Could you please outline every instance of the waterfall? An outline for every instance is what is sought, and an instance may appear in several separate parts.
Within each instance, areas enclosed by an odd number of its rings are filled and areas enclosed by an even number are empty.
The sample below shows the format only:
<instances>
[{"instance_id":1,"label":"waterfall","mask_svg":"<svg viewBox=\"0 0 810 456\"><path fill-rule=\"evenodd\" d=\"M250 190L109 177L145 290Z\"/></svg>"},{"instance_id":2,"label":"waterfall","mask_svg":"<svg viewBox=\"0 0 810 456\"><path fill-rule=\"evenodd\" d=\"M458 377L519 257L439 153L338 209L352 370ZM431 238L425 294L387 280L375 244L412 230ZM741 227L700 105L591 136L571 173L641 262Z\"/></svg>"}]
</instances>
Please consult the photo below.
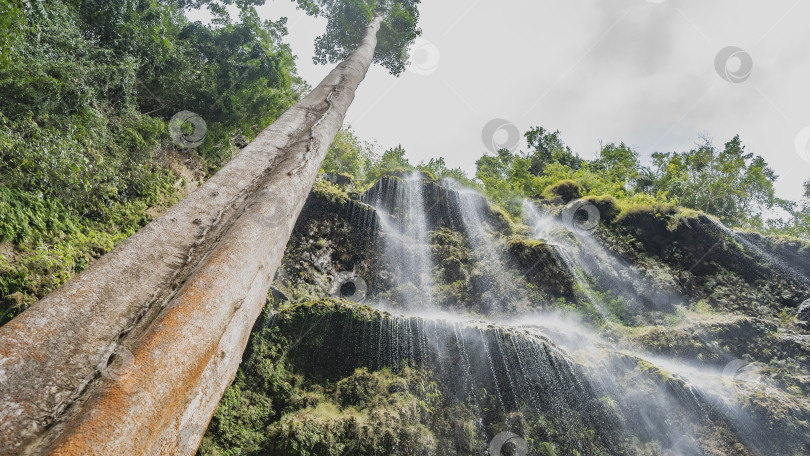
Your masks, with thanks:
<instances>
[{"instance_id":1,"label":"waterfall","mask_svg":"<svg viewBox=\"0 0 810 456\"><path fill-rule=\"evenodd\" d=\"M676 304L682 303L684 299L673 284L657 283L646 277L643 270L636 266L632 266L609 250L589 232L565 226L563 222L543 213L532 202L524 201L523 206L526 221L532 229L534 238L550 241L576 281L581 292L596 309L602 317L608 317L611 312L607 307L606 300L603 296L605 292L611 294L606 298L614 300L613 313L626 310L616 307L617 297L628 311L639 312L650 311L673 312Z\"/></svg>"},{"instance_id":2,"label":"waterfall","mask_svg":"<svg viewBox=\"0 0 810 456\"><path fill-rule=\"evenodd\" d=\"M399 304L405 309L432 309L434 304L433 291L433 263L430 252L428 224L426 217L422 175L413 172L404 179L391 178L380 181L381 188L368 192L366 197L377 212L383 240L383 255L393 272L393 282L398 285Z\"/></svg>"},{"instance_id":3,"label":"waterfall","mask_svg":"<svg viewBox=\"0 0 810 456\"><path fill-rule=\"evenodd\" d=\"M456 418L467 422L474 431L479 455L495 429L521 430L517 415L526 420L541 418L554 433L554 440L567 448L591 455L594 448L605 448L612 454L659 454L693 456L706 454L706 437L696 429L731 430L752 454L782 454L804 441L801 428L779 431L778 437L758 422L742 398L757 394L778 397L782 393L756 374L732 378L718 368L704 367L622 348L581 323L550 313L508 322L431 318L362 311L346 312L337 308L307 308L291 317L272 320L283 334L300 332L304 328L318 338L301 338L286 354L303 373L315 376L325 371L339 379L362 367L374 371L389 369L395 373L411 368L429 368L446 394L445 400L463 405L470 413L463 413ZM441 442L449 448L459 442Z\"/></svg>"},{"instance_id":4,"label":"waterfall","mask_svg":"<svg viewBox=\"0 0 810 456\"><path fill-rule=\"evenodd\" d=\"M547 338L522 328L488 322L434 319L380 313L375 315L336 312L323 319L323 309L311 309L296 315L293 320L279 319L275 322L283 333L304 327L320 337L316 340L305 338L289 350L287 357L302 366L302 371L320 372L325 369L339 376L349 374L360 366L371 370L390 369L395 373L409 367L428 366L435 373L439 382L450 396L445 398L467 406L477 416L472 424L476 430L479 447L475 454L483 454L488 438L487 430L494 426L518 431L511 419L514 413L522 412L544 417L567 446L578 449L581 454L589 454L589 442L583 441L582 436L596 429L599 433L586 440L599 441L617 454L622 447L621 437L605 431L619 428L617 417L606 411L597 394L587 382L580 381L582 373L573 361ZM442 442L449 447L455 442Z\"/></svg>"},{"instance_id":5,"label":"waterfall","mask_svg":"<svg viewBox=\"0 0 810 456\"><path fill-rule=\"evenodd\" d=\"M382 239L382 255L392 272L394 286L397 290L397 302L401 308L411 310L438 310L433 291L436 284L434 278L435 273L430 244L430 231L437 227L430 225L426 211L425 188L428 183L420 173L412 173L403 178L386 178L366 193L363 199L377 210ZM487 221L489 208L487 200L480 193L454 184L452 190L444 189L444 204L431 206L446 210L450 213L437 215L449 226L459 226L465 237L472 254L480 268L474 272L481 281L495 286L480 285L481 295L487 306L486 313L501 314L531 307L524 291L525 280L507 267L502 256L505 243L497 241Z\"/></svg>"},{"instance_id":6,"label":"waterfall","mask_svg":"<svg viewBox=\"0 0 810 456\"><path fill-rule=\"evenodd\" d=\"M810 285L810 261L797 261L786 258L776 252L768 250L762 246L758 245L755 241L748 238L745 234L735 231L724 224L714 217L707 216L706 218L714 229L733 239L744 246L745 250L750 254L768 263L786 277L805 285Z\"/></svg>"},{"instance_id":7,"label":"waterfall","mask_svg":"<svg viewBox=\"0 0 810 456\"><path fill-rule=\"evenodd\" d=\"M511 313L531 307L525 292L525 280L506 267L503 257L504 243L496 240L493 233L486 220L489 214L489 204L485 197L476 191L453 184L452 202L461 219L461 225L466 236L473 255L483 268L481 272L495 285L495 289L489 291L485 298L490 307L490 313L496 314Z\"/></svg>"},{"instance_id":8,"label":"waterfall","mask_svg":"<svg viewBox=\"0 0 810 456\"><path fill-rule=\"evenodd\" d=\"M347 376L356 367L397 372L408 367L427 367L449 393L475 417L469 424L475 435L477 452L484 453L495 428L520 432L520 419L547 421L554 432L543 437L586 455L598 447L612 454L660 454L689 456L707 454L708 432L729 432L753 454L767 454L770 449L802 448L802 428L781 428L776 440L744 404L761 394L784 401L785 393L754 372L749 378L735 371L730 377L721 366L687 361L627 346L555 311L539 311L549 303L535 302L527 281L508 260L507 236L515 235L507 221L492 210L482 194L449 181L441 187L416 172L401 178L383 178L362 197L378 215L380 271L390 289L382 289L367 302L377 317L345 311L317 321L324 326L316 331L323 339L317 348L295 347L302 359L298 365L315 366ZM646 315L671 313L685 301L676 284L654 279L645 271L669 267L649 258L642 269L612 251L597 235L571 228L526 200L522 208L533 239L547 241L575 284L579 299L590 304L606 323L620 320L632 331L633 323L621 320L627 316L638 320ZM486 303L483 322L442 301L441 294L434 291L442 286L439 257L434 257L434 232L447 228L466 243L472 261L470 282L483 284L475 296ZM752 242L717 223L719 229L777 267L784 263ZM720 363L729 355L710 340L702 340Z\"/></svg>"}]
</instances>

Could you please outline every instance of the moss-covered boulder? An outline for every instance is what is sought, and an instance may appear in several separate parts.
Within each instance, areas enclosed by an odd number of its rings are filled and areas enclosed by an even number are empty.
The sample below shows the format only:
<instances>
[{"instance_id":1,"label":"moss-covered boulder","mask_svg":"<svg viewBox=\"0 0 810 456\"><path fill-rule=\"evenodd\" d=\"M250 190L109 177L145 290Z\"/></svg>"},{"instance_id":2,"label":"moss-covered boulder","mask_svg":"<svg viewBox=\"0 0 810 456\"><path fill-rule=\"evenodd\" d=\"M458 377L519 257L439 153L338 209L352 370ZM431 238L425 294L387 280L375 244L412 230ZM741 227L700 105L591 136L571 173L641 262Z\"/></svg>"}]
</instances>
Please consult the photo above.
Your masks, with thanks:
<instances>
[{"instance_id":1,"label":"moss-covered boulder","mask_svg":"<svg viewBox=\"0 0 810 456\"><path fill-rule=\"evenodd\" d=\"M556 249L553 245L541 241L521 238L512 238L507 245L508 250L516 262L521 273L528 279L529 283L539 286L544 290L548 291L553 298L563 297L574 298L575 279L562 262Z\"/></svg>"},{"instance_id":2,"label":"moss-covered boulder","mask_svg":"<svg viewBox=\"0 0 810 456\"><path fill-rule=\"evenodd\" d=\"M582 189L577 183L571 180L562 180L553 185L547 187L542 193L542 197L550 202L566 204L582 196Z\"/></svg>"}]
</instances>

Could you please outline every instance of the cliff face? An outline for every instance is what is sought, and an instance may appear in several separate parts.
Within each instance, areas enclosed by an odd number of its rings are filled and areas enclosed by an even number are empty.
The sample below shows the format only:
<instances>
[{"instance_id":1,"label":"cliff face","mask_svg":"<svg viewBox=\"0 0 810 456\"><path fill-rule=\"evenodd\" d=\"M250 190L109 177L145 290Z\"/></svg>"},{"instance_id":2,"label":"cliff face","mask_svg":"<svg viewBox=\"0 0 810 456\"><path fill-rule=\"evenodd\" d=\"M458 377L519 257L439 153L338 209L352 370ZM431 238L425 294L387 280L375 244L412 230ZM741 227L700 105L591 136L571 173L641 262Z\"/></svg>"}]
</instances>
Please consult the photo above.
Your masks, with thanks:
<instances>
[{"instance_id":1,"label":"cliff face","mask_svg":"<svg viewBox=\"0 0 810 456\"><path fill-rule=\"evenodd\" d=\"M607 198L578 199L574 193L524 203L522 222L515 221L474 192L420 175L384 178L361 192L351 182L334 177L317 182L297 223L276 280L273 296L253 331L242 365L209 427L200 454L340 455L345 454L583 454L807 454L810 450L810 336L800 309L810 294L810 245L796 240L734 232L702 214L670 207L633 206Z\"/></svg>"}]
</instances>

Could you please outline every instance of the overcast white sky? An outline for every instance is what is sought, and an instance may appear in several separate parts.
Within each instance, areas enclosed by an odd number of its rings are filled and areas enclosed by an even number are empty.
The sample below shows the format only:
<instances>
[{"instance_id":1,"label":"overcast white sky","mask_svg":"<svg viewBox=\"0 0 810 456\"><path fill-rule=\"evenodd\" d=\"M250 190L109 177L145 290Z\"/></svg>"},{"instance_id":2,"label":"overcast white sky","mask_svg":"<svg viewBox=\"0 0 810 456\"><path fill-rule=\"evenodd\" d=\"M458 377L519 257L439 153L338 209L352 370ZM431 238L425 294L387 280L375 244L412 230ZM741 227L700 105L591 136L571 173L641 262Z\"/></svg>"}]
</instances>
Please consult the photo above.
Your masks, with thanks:
<instances>
[{"instance_id":1,"label":"overcast white sky","mask_svg":"<svg viewBox=\"0 0 810 456\"><path fill-rule=\"evenodd\" d=\"M691 148L703 132L711 136L718 147L738 133L750 152L764 156L778 174L777 191L781 197L800 199L802 182L810 176L810 109L810 0L707 0L423 0L421 24L423 39L412 56L412 69L396 79L380 67L372 68L346 118L363 139L376 140L383 149L402 144L413 164L443 155L449 165L474 173L476 161L487 149L481 137L484 126L496 117L511 122L522 132L534 125L561 131L564 141L583 158L594 158L601 142L627 142L646 160L653 151L681 151ZM258 12L265 19L289 18L287 39L297 57L298 73L314 87L332 68L312 64L314 38L323 32L326 21L301 14L290 0L269 0ZM749 78L741 82L726 82L714 67L717 54L729 45L741 48L754 62ZM746 73L745 61L733 56L726 67L732 73ZM205 20L205 14L195 13L192 18ZM496 139L505 140L504 131Z\"/></svg>"}]
</instances>

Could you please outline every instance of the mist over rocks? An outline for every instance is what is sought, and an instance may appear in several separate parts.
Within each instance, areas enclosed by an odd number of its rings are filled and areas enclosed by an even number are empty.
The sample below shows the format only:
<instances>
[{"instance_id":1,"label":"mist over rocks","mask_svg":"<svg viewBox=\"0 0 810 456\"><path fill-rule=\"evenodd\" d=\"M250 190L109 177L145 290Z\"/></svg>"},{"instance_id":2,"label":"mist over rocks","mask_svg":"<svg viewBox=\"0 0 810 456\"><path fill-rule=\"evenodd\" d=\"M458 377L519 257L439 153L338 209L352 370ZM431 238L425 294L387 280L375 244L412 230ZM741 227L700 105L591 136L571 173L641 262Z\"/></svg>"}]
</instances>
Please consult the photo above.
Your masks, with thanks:
<instances>
[{"instance_id":1,"label":"mist over rocks","mask_svg":"<svg viewBox=\"0 0 810 456\"><path fill-rule=\"evenodd\" d=\"M810 451L806 440L810 403L806 398L809 348L803 318L808 312L808 286L705 216L673 207L624 206L616 200L585 197L579 207L592 204L600 223L573 226L556 194L525 201L522 218L513 218L472 189L419 174L403 173L382 178L365 186L331 177L318 180L298 221L275 286L288 300L269 304L254 331L239 374L209 428L200 454L240 448L276 454L300 454L301 448L327 455L368 451L440 455L483 454L495 435L508 431L526 440L530 454L660 454L667 451L682 454L786 454ZM227 405L233 400L273 404L262 413L269 435L253 425L243 410ZM361 280L366 290L358 302L335 298L335 286ZM776 245L785 254L804 259L806 244L764 238L760 245ZM238 431L252 439L227 437Z\"/></svg>"},{"instance_id":2,"label":"mist over rocks","mask_svg":"<svg viewBox=\"0 0 810 456\"><path fill-rule=\"evenodd\" d=\"M804 327L810 327L810 298L801 304L798 309L797 314L797 318L801 323Z\"/></svg>"}]
</instances>

